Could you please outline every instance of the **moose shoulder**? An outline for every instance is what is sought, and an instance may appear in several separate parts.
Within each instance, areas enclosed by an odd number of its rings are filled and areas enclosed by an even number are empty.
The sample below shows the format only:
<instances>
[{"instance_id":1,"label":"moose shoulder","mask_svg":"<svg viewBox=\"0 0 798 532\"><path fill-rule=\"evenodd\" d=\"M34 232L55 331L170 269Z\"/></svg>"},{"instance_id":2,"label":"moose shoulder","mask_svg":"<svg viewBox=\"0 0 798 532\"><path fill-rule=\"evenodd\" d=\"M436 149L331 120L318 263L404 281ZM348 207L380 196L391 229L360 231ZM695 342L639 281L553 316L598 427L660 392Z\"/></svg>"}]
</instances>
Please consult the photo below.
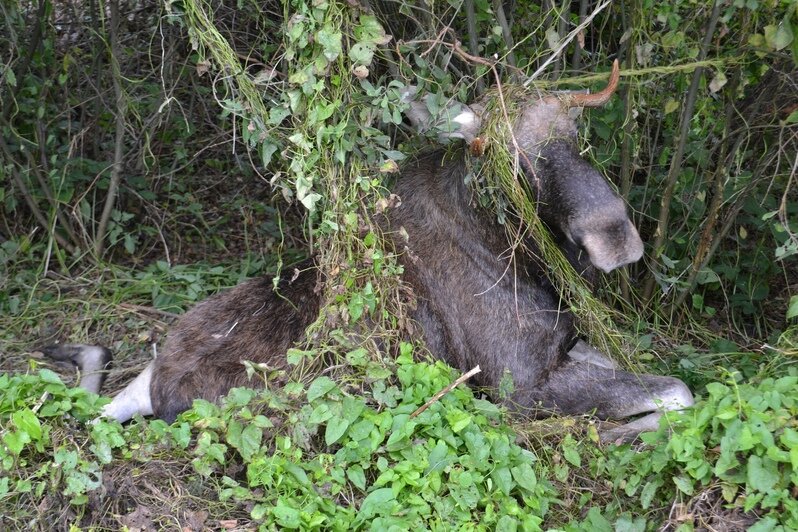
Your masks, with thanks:
<instances>
[{"instance_id":1,"label":"moose shoulder","mask_svg":"<svg viewBox=\"0 0 798 532\"><path fill-rule=\"evenodd\" d=\"M655 429L662 410L684 408L694 401L685 384L675 378L634 374L618 370L610 359L578 339L572 319L545 274L547 268L538 259L519 253L510 259L506 234L492 215L471 207L471 192L463 181L466 174L464 155L445 157L441 151L423 156L405 166L394 190L402 203L388 212L385 227L402 259L405 279L417 295L415 318L433 355L464 371L479 364L483 369L474 383L495 390L506 371L512 375L515 392L507 402L513 409L544 409L568 413L596 413L598 417L619 419L643 413L648 415L601 434L605 440L629 440L644 430ZM250 360L278 368L285 366L285 354L319 312L320 299L314 288L318 280L311 263L293 282L283 281L276 297L269 278L253 279L201 302L179 319L170 332L160 355L105 408L104 414L124 422L135 414L155 415L171 422L197 398L216 400L232 387L249 384L241 360ZM513 126L514 150L526 178L534 179L540 216L573 266L585 276L593 276L597 269L606 272L640 259L644 247L622 201L599 173L579 156L576 146L576 127L568 108L603 105L619 82L616 62L608 87L598 94L529 96ZM46 353L91 368L101 367L106 350L82 346L53 346ZM470 142L478 135L484 107L478 104L455 111L451 119L461 126L453 135ZM408 113L412 121L422 126L430 120L423 102L412 102ZM98 392L102 379L93 379L91 387ZM508 275L508 260L515 260Z\"/></svg>"}]
</instances>

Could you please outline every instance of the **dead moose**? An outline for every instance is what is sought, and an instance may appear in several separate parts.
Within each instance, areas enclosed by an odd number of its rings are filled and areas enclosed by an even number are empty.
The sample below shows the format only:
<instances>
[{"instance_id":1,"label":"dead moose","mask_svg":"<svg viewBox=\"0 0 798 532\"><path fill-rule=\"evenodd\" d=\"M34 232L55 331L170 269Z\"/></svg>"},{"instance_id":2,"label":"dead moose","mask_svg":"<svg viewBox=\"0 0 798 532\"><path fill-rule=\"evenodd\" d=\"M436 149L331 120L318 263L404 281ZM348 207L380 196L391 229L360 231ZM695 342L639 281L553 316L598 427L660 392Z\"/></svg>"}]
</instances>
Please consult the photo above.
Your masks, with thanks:
<instances>
[{"instance_id":1,"label":"dead moose","mask_svg":"<svg viewBox=\"0 0 798 532\"><path fill-rule=\"evenodd\" d=\"M472 193L464 182L465 156L447 157L435 151L405 166L394 190L402 203L388 212L386 229L403 255L404 278L418 296L414 317L432 354L464 372L479 364L483 369L473 384L495 391L505 371L511 374L515 391L507 403L519 408L547 409L571 414L594 413L601 418L619 419L647 412L645 416L602 433L603 440L631 440L641 431L654 429L663 410L684 408L694 403L690 391L678 378L634 374L617 369L613 361L578 339L572 318L545 274L546 266L531 256L515 256L514 275L507 275L509 239L491 214L471 207ZM136 414L157 416L171 422L197 398L215 401L232 387L251 385L240 361L247 360L284 368L286 350L298 340L319 311L320 301L313 288L317 281L316 269L308 268L292 281L281 281L279 298L275 295L271 277L255 278L197 304L173 325L159 356L105 407L104 414L123 422ZM615 62L608 86L597 94L530 94L513 127L521 167L528 179L535 179L539 214L574 267L587 278L639 260L644 246L626 211L625 204L600 174L578 155L573 108L602 106L615 90L620 76ZM99 393L110 352L100 347L63 345L46 349L48 355L77 364L87 376L81 385ZM478 136L484 106L460 107L453 119L460 129L450 135L471 142ZM430 120L426 105L416 100L407 112L412 122L423 125ZM400 239L400 226L406 230L407 240Z\"/></svg>"}]
</instances>

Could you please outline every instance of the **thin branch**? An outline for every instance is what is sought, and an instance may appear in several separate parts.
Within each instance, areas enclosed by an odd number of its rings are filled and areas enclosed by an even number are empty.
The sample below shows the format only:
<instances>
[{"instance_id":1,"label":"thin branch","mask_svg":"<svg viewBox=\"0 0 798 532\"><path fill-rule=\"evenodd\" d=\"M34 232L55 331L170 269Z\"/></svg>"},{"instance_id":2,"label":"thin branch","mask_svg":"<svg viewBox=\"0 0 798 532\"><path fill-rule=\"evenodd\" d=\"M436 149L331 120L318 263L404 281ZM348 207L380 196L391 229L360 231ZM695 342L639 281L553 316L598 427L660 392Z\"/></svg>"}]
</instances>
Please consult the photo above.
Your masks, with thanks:
<instances>
[{"instance_id":1,"label":"thin branch","mask_svg":"<svg viewBox=\"0 0 798 532\"><path fill-rule=\"evenodd\" d=\"M29 209L40 225L51 233L52 236L60 246L72 253L75 249L71 244L54 230L50 231L50 224L28 189L20 175L9 148L2 136L0 136L0 150L9 163L12 180L22 195Z\"/></svg>"},{"instance_id":2,"label":"thin branch","mask_svg":"<svg viewBox=\"0 0 798 532\"><path fill-rule=\"evenodd\" d=\"M624 107L623 139L621 146L620 191L622 197L627 201L631 190L632 174L633 134L635 120L633 110L633 83L624 84L622 96ZM631 70L635 67L634 39L632 30L636 16L635 10L630 15L627 9L635 9L635 7L627 8L622 4L624 32L629 31L630 35L625 47L627 70ZM629 269L625 268L622 273L620 283L622 297L627 303L631 303L631 289L629 281ZM575 60L579 57L575 53Z\"/></svg>"},{"instance_id":3,"label":"thin branch","mask_svg":"<svg viewBox=\"0 0 798 532\"><path fill-rule=\"evenodd\" d=\"M478 38L474 0L465 0L465 5L467 20L467 27L469 39L469 50L471 55L475 56L479 55ZM485 92L486 86L484 81L480 76L476 80L477 94L481 95Z\"/></svg>"},{"instance_id":4,"label":"thin branch","mask_svg":"<svg viewBox=\"0 0 798 532\"><path fill-rule=\"evenodd\" d=\"M36 24L27 47L27 53L16 73L18 77L17 83L11 90L10 96L8 101L4 103L4 108L2 114L3 121L8 120L14 107L12 104L15 100L19 92L25 85L22 79L29 69L35 53L38 49L40 45L42 36L42 28L46 12L47 0L40 0L36 16Z\"/></svg>"},{"instance_id":5,"label":"thin branch","mask_svg":"<svg viewBox=\"0 0 798 532\"><path fill-rule=\"evenodd\" d=\"M433 404L439 400L457 386L470 378L474 375L481 372L481 367L478 365L467 372L434 395L430 400L413 412L409 418L413 418L424 412L427 409Z\"/></svg>"},{"instance_id":6,"label":"thin branch","mask_svg":"<svg viewBox=\"0 0 798 532\"><path fill-rule=\"evenodd\" d=\"M572 60L572 71L579 71L582 66L581 58L582 46L585 40L578 40L577 44L574 49ZM579 17L580 24L583 23L586 18L589 1L587 0L580 0Z\"/></svg>"},{"instance_id":7,"label":"thin branch","mask_svg":"<svg viewBox=\"0 0 798 532\"><path fill-rule=\"evenodd\" d=\"M31 153L26 151L30 170L34 174L45 197L51 208L54 212L57 220L75 247L80 247L81 243L77 237L68 219L63 213L58 201L56 199L49 184L43 175ZM39 141L41 165L44 172L48 172L48 168L46 150L46 133L41 120L37 120L36 129Z\"/></svg>"},{"instance_id":8,"label":"thin branch","mask_svg":"<svg viewBox=\"0 0 798 532\"><path fill-rule=\"evenodd\" d=\"M508 50L506 56L508 64L513 67L516 67L516 59L513 51L514 47L514 41L512 35L504 10L502 0L494 0L493 6L496 15L496 19L502 31L502 35L506 46Z\"/></svg>"},{"instance_id":9,"label":"thin branch","mask_svg":"<svg viewBox=\"0 0 798 532\"><path fill-rule=\"evenodd\" d=\"M668 226L670 210L670 206L677 181L680 174L689 133L689 128L693 115L703 69L699 68L694 71L682 111L679 133L675 140L676 145L660 202L660 211L655 234L655 241L651 251L654 261L658 258L668 237ZM708 53L719 17L721 4L721 0L716 0L711 13L708 26L700 47L698 61L704 60ZM646 281L642 297L645 302L649 302L653 295L655 285L657 266L656 261L652 266L650 275Z\"/></svg>"},{"instance_id":10,"label":"thin branch","mask_svg":"<svg viewBox=\"0 0 798 532\"><path fill-rule=\"evenodd\" d=\"M688 294L692 292L697 283L698 275L711 258L708 252L714 235L724 198L723 192L724 178L729 174L729 167L733 164L734 156L728 156L728 150L735 113L734 101L741 71L738 69L726 91L728 98L726 106L724 129L717 159L718 163L708 187L711 191L711 199L705 219L705 224L694 255L687 281L687 285L676 298L672 306L672 310L679 308L684 302Z\"/></svg>"},{"instance_id":11,"label":"thin branch","mask_svg":"<svg viewBox=\"0 0 798 532\"><path fill-rule=\"evenodd\" d=\"M606 0L601 4L587 17L564 38L558 47L528 79L524 82L524 86L528 87L541 73L545 71L548 66L561 55L564 50L579 33L590 24L595 17L609 5L612 3L612 0Z\"/></svg>"},{"instance_id":12,"label":"thin branch","mask_svg":"<svg viewBox=\"0 0 798 532\"><path fill-rule=\"evenodd\" d=\"M122 89L120 65L119 32L119 7L118 0L111 0L110 5L110 41L113 85L116 104L116 121L114 159L108 191L95 238L94 254L99 258L104 250L105 236L107 228L115 202L122 175L126 109L126 100Z\"/></svg>"}]
</instances>

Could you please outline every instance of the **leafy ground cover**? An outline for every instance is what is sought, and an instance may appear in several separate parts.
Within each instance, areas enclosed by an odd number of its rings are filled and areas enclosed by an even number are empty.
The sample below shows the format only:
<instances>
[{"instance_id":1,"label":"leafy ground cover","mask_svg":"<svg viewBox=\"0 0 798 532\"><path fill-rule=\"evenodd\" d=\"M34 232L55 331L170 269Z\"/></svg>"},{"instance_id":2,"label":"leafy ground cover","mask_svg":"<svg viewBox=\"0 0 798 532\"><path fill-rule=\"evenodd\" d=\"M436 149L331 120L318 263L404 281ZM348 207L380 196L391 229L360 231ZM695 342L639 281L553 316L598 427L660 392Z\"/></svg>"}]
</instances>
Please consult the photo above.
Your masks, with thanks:
<instances>
[{"instance_id":1,"label":"leafy ground cover","mask_svg":"<svg viewBox=\"0 0 798 532\"><path fill-rule=\"evenodd\" d=\"M366 2L305 1L225 2L129 0L65 3L6 1L0 43L0 485L0 529L313 529L796 530L798 298L798 176L797 4L788 0L636 2ZM580 138L586 156L618 187L646 243L646 260L599 285L596 299L574 278L556 278L585 333L636 370L679 376L693 389L699 403L684 414L669 414L660 430L630 447L600 447L596 420L585 418L514 419L463 384L414 417L415 412L458 375L425 357L423 345L399 341L412 300L398 281L400 269L372 222L391 205L390 184L403 160L437 142L434 128L420 136L403 123L401 91L409 84L420 86L434 115L453 100L465 103L501 86L510 97L525 80L534 90L599 87L615 57L622 61L622 90L605 108L585 113ZM148 363L174 317L208 295L266 271L287 275L295 258L314 254L328 280L328 305L305 343L289 354L296 371L284 389L234 390L220 406L200 402L173 425L138 419L129 424L89 423L104 401L72 387L74 375L30 356L38 345L56 340L103 343L117 354L105 391L113 395ZM486 154L467 176L480 208L491 208L504 224L510 211L536 230L533 204L516 195L500 142L504 121L495 121L485 137ZM254 380L269 369L252 367Z\"/></svg>"},{"instance_id":2,"label":"leafy ground cover","mask_svg":"<svg viewBox=\"0 0 798 532\"><path fill-rule=\"evenodd\" d=\"M441 363L414 362L412 344L401 344L402 354L392 364L368 361L364 350L348 352L347 361L365 375L368 387L358 380L342 383L321 375L306 385L296 381L279 390L235 389L218 405L199 400L172 425L139 419L124 427L115 422L89 423L105 400L66 385L49 369L0 378L4 393L0 407L3 476L0 486L4 515L5 527L45 529L52 524L112 528L122 525L141 528L183 526L238 528L406 530L410 529L543 530L648 530L665 522L675 529L711 528L791 531L798 523L798 426L798 373L792 367L785 376L749 385L730 374L727 384L710 383L707 395L689 412L668 414L659 432L645 435L641 444L603 449L596 446L596 426L585 420L556 419L510 427L500 409L461 385L417 415L416 411L453 379L455 372Z\"/></svg>"}]
</instances>

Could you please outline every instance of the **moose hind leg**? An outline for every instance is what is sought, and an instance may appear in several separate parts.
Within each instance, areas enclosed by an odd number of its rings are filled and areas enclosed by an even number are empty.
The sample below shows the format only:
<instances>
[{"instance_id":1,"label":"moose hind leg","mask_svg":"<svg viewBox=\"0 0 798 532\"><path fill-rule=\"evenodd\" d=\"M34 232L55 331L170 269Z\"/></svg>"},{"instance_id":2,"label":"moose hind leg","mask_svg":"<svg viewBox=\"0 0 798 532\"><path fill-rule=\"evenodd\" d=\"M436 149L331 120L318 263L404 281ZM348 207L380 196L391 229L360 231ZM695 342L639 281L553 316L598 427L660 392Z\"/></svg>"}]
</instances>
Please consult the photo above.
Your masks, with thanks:
<instances>
[{"instance_id":1,"label":"moose hind leg","mask_svg":"<svg viewBox=\"0 0 798 532\"><path fill-rule=\"evenodd\" d=\"M600 419L620 419L649 412L650 414L610 430L602 432L601 439L606 442L626 442L634 440L641 432L656 430L662 413L669 410L678 410L694 405L693 395L684 383L676 378L633 373L617 370L575 360L568 360L564 365L550 373L548 381L543 385L542 395L545 403L565 413L576 414L594 412Z\"/></svg>"},{"instance_id":2,"label":"moose hind leg","mask_svg":"<svg viewBox=\"0 0 798 532\"><path fill-rule=\"evenodd\" d=\"M151 362L143 371L120 392L115 396L111 402L103 407L101 416L115 419L121 423L125 422L137 414L144 416L153 415L153 410L150 389L152 378L154 362Z\"/></svg>"},{"instance_id":3,"label":"moose hind leg","mask_svg":"<svg viewBox=\"0 0 798 532\"><path fill-rule=\"evenodd\" d=\"M99 394L106 377L106 373L110 365L112 357L111 353L106 347L78 344L56 344L42 348L41 352L49 358L57 362L72 364L77 367L80 373L80 379L79 386L95 394Z\"/></svg>"}]
</instances>

